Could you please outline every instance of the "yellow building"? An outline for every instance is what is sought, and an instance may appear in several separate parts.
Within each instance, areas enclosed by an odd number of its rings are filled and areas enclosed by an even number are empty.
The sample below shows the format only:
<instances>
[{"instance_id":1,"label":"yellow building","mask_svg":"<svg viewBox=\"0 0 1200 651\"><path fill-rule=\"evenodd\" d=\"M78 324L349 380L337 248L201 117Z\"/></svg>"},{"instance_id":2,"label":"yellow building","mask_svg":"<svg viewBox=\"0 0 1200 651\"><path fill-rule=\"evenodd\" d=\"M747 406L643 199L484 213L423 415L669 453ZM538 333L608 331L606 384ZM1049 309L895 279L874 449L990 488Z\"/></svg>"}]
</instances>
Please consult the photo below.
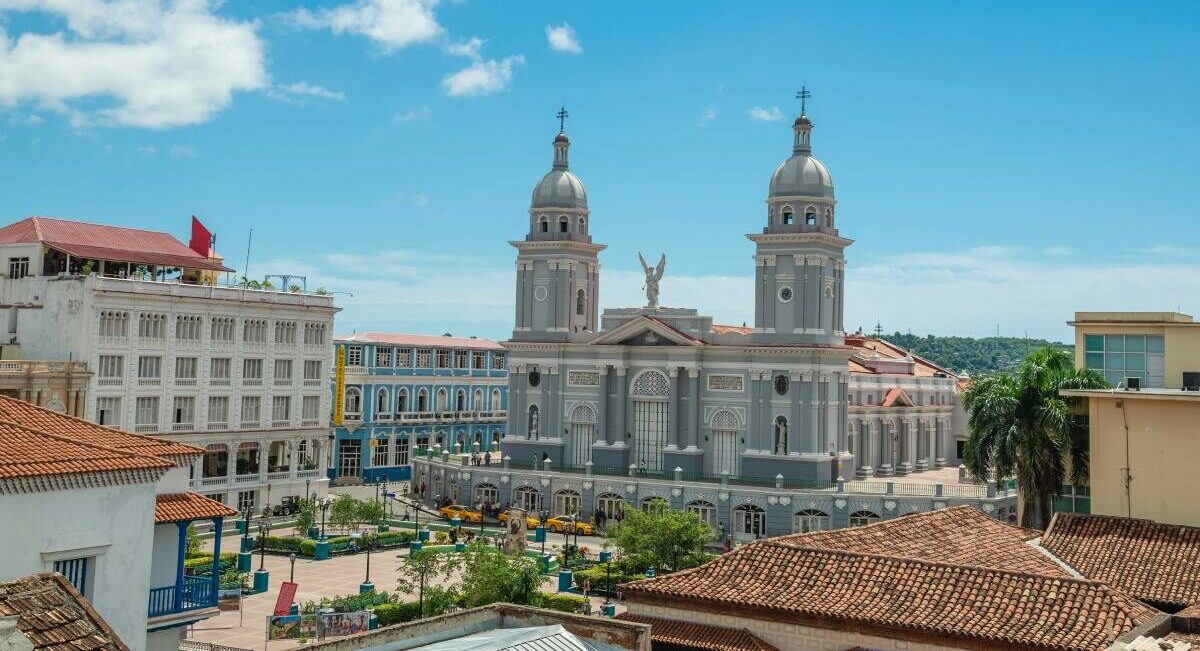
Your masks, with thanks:
<instances>
[{"instance_id":1,"label":"yellow building","mask_svg":"<svg viewBox=\"0 0 1200 651\"><path fill-rule=\"evenodd\" d=\"M1091 513L1150 519L1158 522L1200 526L1200 491L1195 480L1195 460L1200 457L1200 325L1188 315L1169 312L1078 312L1069 324L1075 328L1076 364L1102 373L1114 389L1094 391L1064 391L1064 395L1086 398L1090 430L1090 507Z\"/></svg>"}]
</instances>

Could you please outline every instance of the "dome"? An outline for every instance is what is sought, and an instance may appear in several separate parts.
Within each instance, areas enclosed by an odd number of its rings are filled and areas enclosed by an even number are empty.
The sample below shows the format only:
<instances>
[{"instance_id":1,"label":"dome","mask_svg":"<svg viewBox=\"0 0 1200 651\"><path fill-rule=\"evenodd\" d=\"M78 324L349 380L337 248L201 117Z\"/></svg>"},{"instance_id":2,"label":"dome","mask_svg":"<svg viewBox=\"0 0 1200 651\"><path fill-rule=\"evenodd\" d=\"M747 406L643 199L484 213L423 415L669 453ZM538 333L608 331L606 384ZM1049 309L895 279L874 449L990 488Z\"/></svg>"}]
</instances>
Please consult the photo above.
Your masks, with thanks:
<instances>
[{"instance_id":1,"label":"dome","mask_svg":"<svg viewBox=\"0 0 1200 651\"><path fill-rule=\"evenodd\" d=\"M581 181L569 171L556 169L545 175L533 190L531 208L564 208L587 209L587 197L585 188Z\"/></svg>"},{"instance_id":2,"label":"dome","mask_svg":"<svg viewBox=\"0 0 1200 651\"><path fill-rule=\"evenodd\" d=\"M832 178L825 165L812 156L804 154L795 154L780 164L773 174L770 182L769 197L799 196L831 199L835 196Z\"/></svg>"}]
</instances>

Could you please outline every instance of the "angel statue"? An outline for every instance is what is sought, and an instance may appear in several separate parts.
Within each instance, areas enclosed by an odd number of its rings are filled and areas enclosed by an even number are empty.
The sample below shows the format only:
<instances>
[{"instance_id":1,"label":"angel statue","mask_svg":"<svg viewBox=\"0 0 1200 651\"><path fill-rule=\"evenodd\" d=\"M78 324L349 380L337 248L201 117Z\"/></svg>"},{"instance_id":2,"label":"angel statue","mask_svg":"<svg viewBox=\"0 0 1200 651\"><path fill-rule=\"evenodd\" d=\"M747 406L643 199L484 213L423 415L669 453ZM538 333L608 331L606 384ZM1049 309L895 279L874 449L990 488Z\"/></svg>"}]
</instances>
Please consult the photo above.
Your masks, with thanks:
<instances>
[{"instance_id":1,"label":"angel statue","mask_svg":"<svg viewBox=\"0 0 1200 651\"><path fill-rule=\"evenodd\" d=\"M653 309L659 309L659 282L662 278L666 262L665 253L661 255L660 260L655 268L650 267L639 251L639 259L644 270L645 276L645 280L644 289L646 293L647 301L647 307Z\"/></svg>"}]
</instances>

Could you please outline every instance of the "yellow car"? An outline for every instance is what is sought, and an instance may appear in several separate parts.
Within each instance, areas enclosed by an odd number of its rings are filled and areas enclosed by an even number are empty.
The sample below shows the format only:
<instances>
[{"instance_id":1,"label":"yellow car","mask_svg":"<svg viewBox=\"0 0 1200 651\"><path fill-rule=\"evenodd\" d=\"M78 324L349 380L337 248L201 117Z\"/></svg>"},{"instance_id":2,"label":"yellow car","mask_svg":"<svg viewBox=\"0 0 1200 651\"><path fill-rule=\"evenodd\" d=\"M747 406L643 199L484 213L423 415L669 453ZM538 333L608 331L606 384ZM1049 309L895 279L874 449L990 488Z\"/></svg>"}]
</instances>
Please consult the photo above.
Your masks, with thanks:
<instances>
[{"instance_id":1,"label":"yellow car","mask_svg":"<svg viewBox=\"0 0 1200 651\"><path fill-rule=\"evenodd\" d=\"M478 523L482 522L482 513L479 511L467 506L451 504L438 510L439 515L448 520L456 517L460 518L463 522Z\"/></svg>"},{"instance_id":2,"label":"yellow car","mask_svg":"<svg viewBox=\"0 0 1200 651\"><path fill-rule=\"evenodd\" d=\"M549 531L557 533L565 532L571 534L576 533L576 528L579 535L594 535L595 529L591 523L583 521L573 521L569 516L558 516L548 520L546 525Z\"/></svg>"},{"instance_id":3,"label":"yellow car","mask_svg":"<svg viewBox=\"0 0 1200 651\"><path fill-rule=\"evenodd\" d=\"M532 531L541 525L538 519L531 516L526 517L528 531ZM500 523L507 523L508 519L508 512L502 512L497 518Z\"/></svg>"}]
</instances>

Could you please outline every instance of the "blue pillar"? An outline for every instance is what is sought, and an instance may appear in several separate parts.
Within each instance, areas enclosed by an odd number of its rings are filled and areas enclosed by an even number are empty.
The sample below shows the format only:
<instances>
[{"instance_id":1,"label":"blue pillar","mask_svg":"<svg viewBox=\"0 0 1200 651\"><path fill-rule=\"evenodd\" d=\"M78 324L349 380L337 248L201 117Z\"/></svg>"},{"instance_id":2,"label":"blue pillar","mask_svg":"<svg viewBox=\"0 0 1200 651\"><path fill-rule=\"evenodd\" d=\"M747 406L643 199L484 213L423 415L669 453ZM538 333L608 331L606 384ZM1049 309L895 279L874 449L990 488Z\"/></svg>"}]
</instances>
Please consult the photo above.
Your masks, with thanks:
<instances>
[{"instance_id":1,"label":"blue pillar","mask_svg":"<svg viewBox=\"0 0 1200 651\"><path fill-rule=\"evenodd\" d=\"M220 553L221 555L221 543L223 523L223 517L218 517L213 519L215 532L213 552L212 587L211 596L212 604L215 605L217 601L220 584L221 564Z\"/></svg>"},{"instance_id":2,"label":"blue pillar","mask_svg":"<svg viewBox=\"0 0 1200 651\"><path fill-rule=\"evenodd\" d=\"M181 612L183 603L185 555L186 549L187 529L190 523L186 521L176 523L179 531L177 550L177 565L173 605L173 612Z\"/></svg>"}]
</instances>

